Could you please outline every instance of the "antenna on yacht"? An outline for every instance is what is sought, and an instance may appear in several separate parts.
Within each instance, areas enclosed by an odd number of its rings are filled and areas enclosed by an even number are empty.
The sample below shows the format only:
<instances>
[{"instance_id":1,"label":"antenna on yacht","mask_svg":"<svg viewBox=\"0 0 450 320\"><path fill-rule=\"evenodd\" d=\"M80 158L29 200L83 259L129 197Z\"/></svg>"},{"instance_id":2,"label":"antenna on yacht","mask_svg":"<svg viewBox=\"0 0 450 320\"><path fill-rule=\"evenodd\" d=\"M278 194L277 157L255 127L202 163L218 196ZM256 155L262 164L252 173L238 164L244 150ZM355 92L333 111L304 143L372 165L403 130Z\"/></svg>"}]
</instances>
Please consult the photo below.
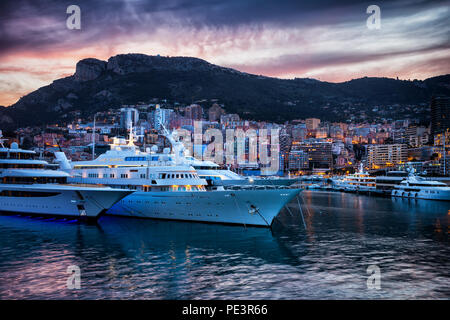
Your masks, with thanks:
<instances>
[{"instance_id":1,"label":"antenna on yacht","mask_svg":"<svg viewBox=\"0 0 450 320\"><path fill-rule=\"evenodd\" d=\"M134 146L134 140L133 125L131 121L130 126L130 131L128 143L128 146Z\"/></svg>"},{"instance_id":2,"label":"antenna on yacht","mask_svg":"<svg viewBox=\"0 0 450 320\"><path fill-rule=\"evenodd\" d=\"M409 165L407 169L406 170L408 173L409 177L411 177L415 176L415 170L411 164L410 162Z\"/></svg>"},{"instance_id":3,"label":"antenna on yacht","mask_svg":"<svg viewBox=\"0 0 450 320\"><path fill-rule=\"evenodd\" d=\"M158 119L159 123L163 130L163 135L168 139L172 146L172 150L174 151L176 164L177 163L183 162L185 149L183 143L180 142L175 140L172 133L170 133L168 129L165 126L162 121L161 116L159 116Z\"/></svg>"}]
</instances>

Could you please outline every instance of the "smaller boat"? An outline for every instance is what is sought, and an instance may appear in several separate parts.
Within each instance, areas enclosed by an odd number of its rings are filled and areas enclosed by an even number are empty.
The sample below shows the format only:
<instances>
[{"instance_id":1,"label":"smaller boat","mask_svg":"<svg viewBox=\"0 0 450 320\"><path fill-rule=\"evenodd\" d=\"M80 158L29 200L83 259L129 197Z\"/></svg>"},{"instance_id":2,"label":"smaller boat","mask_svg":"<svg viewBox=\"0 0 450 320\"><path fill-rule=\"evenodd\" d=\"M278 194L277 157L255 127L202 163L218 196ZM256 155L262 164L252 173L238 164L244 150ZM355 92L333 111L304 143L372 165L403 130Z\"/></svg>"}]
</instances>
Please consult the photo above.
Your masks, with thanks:
<instances>
[{"instance_id":1,"label":"smaller boat","mask_svg":"<svg viewBox=\"0 0 450 320\"><path fill-rule=\"evenodd\" d=\"M1 131L0 132L0 213L24 213L45 216L49 215L54 216L76 217L82 220L94 220L120 200L133 192L129 190L116 190L111 188L94 185L75 185L67 184L68 173L62 171L49 169L51 165L46 161L35 159L36 153L30 150L20 149L14 141L9 148L4 146Z\"/></svg>"},{"instance_id":2,"label":"smaller boat","mask_svg":"<svg viewBox=\"0 0 450 320\"><path fill-rule=\"evenodd\" d=\"M444 183L438 181L428 180L422 177L416 176L414 173L414 169L410 167L409 172L409 177L405 180L402 181L399 185L395 186L391 193L392 197L399 197L417 199L437 200L441 200L450 201L450 187Z\"/></svg>"},{"instance_id":3,"label":"smaller boat","mask_svg":"<svg viewBox=\"0 0 450 320\"><path fill-rule=\"evenodd\" d=\"M383 176L377 176L376 179L376 189L378 193L382 195L386 195L390 196L392 192L393 189L397 186L404 180L408 178L408 172L404 171L389 171Z\"/></svg>"},{"instance_id":4,"label":"smaller boat","mask_svg":"<svg viewBox=\"0 0 450 320\"><path fill-rule=\"evenodd\" d=\"M362 163L361 162L359 171L353 174L346 175L346 176L340 179L333 179L333 189L338 190L349 192L372 192L376 190L376 177L370 176L368 172L365 171Z\"/></svg>"}]
</instances>

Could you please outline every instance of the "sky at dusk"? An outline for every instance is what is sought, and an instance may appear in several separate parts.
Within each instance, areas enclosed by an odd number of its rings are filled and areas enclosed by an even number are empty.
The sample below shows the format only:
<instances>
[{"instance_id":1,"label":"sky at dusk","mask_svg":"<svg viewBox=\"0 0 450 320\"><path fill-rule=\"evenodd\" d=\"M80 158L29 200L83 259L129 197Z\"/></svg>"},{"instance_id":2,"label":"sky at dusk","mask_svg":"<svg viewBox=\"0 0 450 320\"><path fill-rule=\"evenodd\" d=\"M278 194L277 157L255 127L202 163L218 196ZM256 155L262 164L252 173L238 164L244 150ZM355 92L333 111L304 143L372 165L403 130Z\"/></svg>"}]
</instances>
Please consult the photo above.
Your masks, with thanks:
<instances>
[{"instance_id":1,"label":"sky at dusk","mask_svg":"<svg viewBox=\"0 0 450 320\"><path fill-rule=\"evenodd\" d=\"M231 0L110 0L106 1L16 0L1 0L0 5L0 105L8 106L14 103L22 96L61 77L73 75L77 60L90 57L106 60L111 56L123 53L138 53L167 56L194 56L212 63L246 72L283 78L308 77L324 81L339 82L366 76L395 77L402 79L420 79L450 73L450 1L428 1L414 0L369 2L341 0L337 1ZM67 7L74 4L81 8L81 30L70 30L66 27ZM371 31L366 25L368 5L377 4L381 9L381 29Z\"/></svg>"}]
</instances>

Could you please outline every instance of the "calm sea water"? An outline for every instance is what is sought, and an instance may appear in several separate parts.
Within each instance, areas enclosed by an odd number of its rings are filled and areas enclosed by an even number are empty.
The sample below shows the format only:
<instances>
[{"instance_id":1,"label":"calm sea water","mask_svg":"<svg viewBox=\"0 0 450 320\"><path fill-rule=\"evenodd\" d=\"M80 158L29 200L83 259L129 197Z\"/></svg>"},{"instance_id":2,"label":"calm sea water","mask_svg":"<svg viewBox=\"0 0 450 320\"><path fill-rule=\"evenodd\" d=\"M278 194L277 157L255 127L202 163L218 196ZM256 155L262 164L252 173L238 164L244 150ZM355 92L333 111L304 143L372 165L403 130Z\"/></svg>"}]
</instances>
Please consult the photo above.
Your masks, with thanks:
<instances>
[{"instance_id":1,"label":"calm sea water","mask_svg":"<svg viewBox=\"0 0 450 320\"><path fill-rule=\"evenodd\" d=\"M0 299L359 299L363 298L390 299L450 299L450 255L449 236L450 202L381 198L329 192L305 191L303 195L305 228L295 201L289 205L292 215L283 210L272 231L267 229L192 223L107 217L102 217L96 225L85 225L69 221L13 216L0 216ZM367 266L378 265L381 273L381 290L367 289ZM75 264L81 269L81 289L67 289L67 267Z\"/></svg>"}]
</instances>

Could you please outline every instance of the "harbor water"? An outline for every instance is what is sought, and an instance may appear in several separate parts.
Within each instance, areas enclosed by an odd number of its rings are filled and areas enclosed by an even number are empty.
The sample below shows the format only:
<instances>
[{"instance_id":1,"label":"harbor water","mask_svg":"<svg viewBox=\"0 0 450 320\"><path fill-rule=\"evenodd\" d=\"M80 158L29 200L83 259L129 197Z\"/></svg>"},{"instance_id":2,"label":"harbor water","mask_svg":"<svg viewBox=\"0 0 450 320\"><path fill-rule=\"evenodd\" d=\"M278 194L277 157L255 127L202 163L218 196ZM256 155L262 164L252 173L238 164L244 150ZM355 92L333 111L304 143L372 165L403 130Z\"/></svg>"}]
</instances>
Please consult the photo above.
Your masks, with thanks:
<instances>
[{"instance_id":1,"label":"harbor water","mask_svg":"<svg viewBox=\"0 0 450 320\"><path fill-rule=\"evenodd\" d=\"M275 222L272 229L104 216L95 225L81 224L73 220L17 216L0 216L0 299L450 299L450 253L449 238L450 202L382 198L336 192L304 191L301 197L304 219L300 214L297 201L292 201ZM68 287L68 269L71 265L79 268L79 289ZM373 287L367 280L371 275L366 271L370 265L379 268L379 289Z\"/></svg>"}]
</instances>

